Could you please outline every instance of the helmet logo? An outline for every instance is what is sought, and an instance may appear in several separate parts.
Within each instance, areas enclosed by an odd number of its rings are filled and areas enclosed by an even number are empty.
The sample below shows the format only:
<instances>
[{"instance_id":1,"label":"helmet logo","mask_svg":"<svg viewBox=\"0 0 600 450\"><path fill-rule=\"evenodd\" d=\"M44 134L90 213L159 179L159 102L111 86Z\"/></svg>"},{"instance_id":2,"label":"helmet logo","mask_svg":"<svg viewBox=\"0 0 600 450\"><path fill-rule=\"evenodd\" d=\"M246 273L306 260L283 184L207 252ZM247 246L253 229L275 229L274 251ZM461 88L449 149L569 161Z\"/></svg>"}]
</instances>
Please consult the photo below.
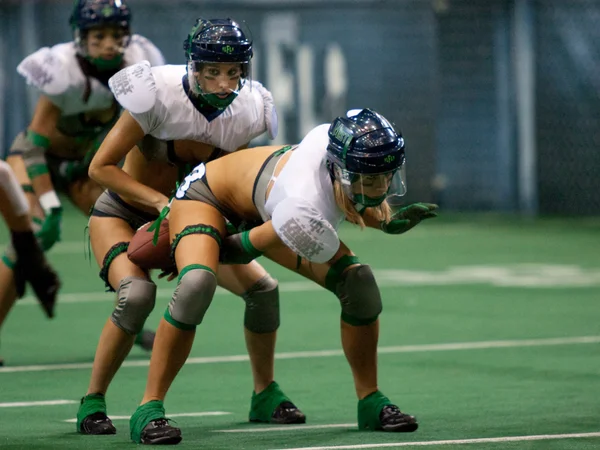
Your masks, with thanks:
<instances>
[{"instance_id":1,"label":"helmet logo","mask_svg":"<svg viewBox=\"0 0 600 450\"><path fill-rule=\"evenodd\" d=\"M113 11L111 6L109 5L107 5L102 8L101 13L104 17L109 17L111 16Z\"/></svg>"},{"instance_id":2,"label":"helmet logo","mask_svg":"<svg viewBox=\"0 0 600 450\"><path fill-rule=\"evenodd\" d=\"M232 46L228 45L222 47L222 51L227 54L232 54L234 52L234 48Z\"/></svg>"},{"instance_id":3,"label":"helmet logo","mask_svg":"<svg viewBox=\"0 0 600 450\"><path fill-rule=\"evenodd\" d=\"M346 160L346 154L350 143L353 137L352 135L348 133L347 128L342 124L344 123L339 122L332 131L332 135L344 145L343 149L342 160Z\"/></svg>"},{"instance_id":4,"label":"helmet logo","mask_svg":"<svg viewBox=\"0 0 600 450\"><path fill-rule=\"evenodd\" d=\"M389 155L385 157L384 160L385 163L389 163L393 162L396 158L396 156L394 155Z\"/></svg>"}]
</instances>

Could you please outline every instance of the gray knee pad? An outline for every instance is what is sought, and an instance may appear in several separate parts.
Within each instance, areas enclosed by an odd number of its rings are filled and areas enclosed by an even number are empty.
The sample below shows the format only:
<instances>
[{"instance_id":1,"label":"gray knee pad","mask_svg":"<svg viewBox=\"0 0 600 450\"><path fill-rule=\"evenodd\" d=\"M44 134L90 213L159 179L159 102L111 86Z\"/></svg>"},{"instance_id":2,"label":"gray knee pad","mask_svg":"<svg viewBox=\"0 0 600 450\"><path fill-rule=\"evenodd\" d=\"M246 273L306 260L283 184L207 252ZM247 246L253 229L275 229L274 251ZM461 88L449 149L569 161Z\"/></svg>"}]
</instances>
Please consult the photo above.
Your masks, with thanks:
<instances>
[{"instance_id":1,"label":"gray knee pad","mask_svg":"<svg viewBox=\"0 0 600 450\"><path fill-rule=\"evenodd\" d=\"M118 290L118 303L112 314L111 319L114 324L128 334L135 335L142 331L143 325L154 307L157 287L154 283L145 279L136 277L126 277L120 283Z\"/></svg>"},{"instance_id":2,"label":"gray knee pad","mask_svg":"<svg viewBox=\"0 0 600 450\"><path fill-rule=\"evenodd\" d=\"M198 265L191 265L183 268L179 277L179 281L165 315L165 319L177 328L191 330L201 323L205 314L211 303L217 286L217 279L214 273L204 266Z\"/></svg>"},{"instance_id":3,"label":"gray knee pad","mask_svg":"<svg viewBox=\"0 0 600 450\"><path fill-rule=\"evenodd\" d=\"M246 304L244 319L244 326L250 331L256 333L268 333L276 331L280 324L279 301L278 282L269 275L265 275L245 293L242 296Z\"/></svg>"},{"instance_id":4,"label":"gray knee pad","mask_svg":"<svg viewBox=\"0 0 600 450\"><path fill-rule=\"evenodd\" d=\"M351 325L359 326L362 325L367 325L375 321L382 310L382 304L380 292L371 269L369 265L359 265L349 269L345 272L339 275L335 283L335 293L341 303L342 319Z\"/></svg>"}]
</instances>

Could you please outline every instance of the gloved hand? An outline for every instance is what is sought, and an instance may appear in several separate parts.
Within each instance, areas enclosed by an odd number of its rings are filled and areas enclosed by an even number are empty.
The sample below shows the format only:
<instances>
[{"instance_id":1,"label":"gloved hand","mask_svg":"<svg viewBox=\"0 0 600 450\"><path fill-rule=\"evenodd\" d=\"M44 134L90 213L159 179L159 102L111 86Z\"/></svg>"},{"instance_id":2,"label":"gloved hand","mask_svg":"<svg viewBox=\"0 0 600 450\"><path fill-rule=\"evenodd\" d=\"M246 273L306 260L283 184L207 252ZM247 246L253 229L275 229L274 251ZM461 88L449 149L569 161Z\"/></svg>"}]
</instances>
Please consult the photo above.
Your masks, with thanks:
<instances>
[{"instance_id":1,"label":"gloved hand","mask_svg":"<svg viewBox=\"0 0 600 450\"><path fill-rule=\"evenodd\" d=\"M380 225L381 229L387 234L402 234L409 230L425 219L437 217L437 213L435 211L438 207L437 205L428 203L415 203L402 208L394 214L392 216L390 221L386 223L382 221Z\"/></svg>"},{"instance_id":2,"label":"gloved hand","mask_svg":"<svg viewBox=\"0 0 600 450\"><path fill-rule=\"evenodd\" d=\"M70 183L86 175L90 164L84 161L72 160L67 160L60 163L59 168L59 172L62 177L69 183Z\"/></svg>"},{"instance_id":3,"label":"gloved hand","mask_svg":"<svg viewBox=\"0 0 600 450\"><path fill-rule=\"evenodd\" d=\"M176 278L179 275L178 270L175 264L169 268L163 269L161 271L159 275L158 276L159 280L166 277L169 282Z\"/></svg>"},{"instance_id":4,"label":"gloved hand","mask_svg":"<svg viewBox=\"0 0 600 450\"><path fill-rule=\"evenodd\" d=\"M46 251L50 249L57 242L61 240L62 207L56 207L51 209L49 214L47 214L43 221L41 229L35 234L43 250Z\"/></svg>"}]
</instances>

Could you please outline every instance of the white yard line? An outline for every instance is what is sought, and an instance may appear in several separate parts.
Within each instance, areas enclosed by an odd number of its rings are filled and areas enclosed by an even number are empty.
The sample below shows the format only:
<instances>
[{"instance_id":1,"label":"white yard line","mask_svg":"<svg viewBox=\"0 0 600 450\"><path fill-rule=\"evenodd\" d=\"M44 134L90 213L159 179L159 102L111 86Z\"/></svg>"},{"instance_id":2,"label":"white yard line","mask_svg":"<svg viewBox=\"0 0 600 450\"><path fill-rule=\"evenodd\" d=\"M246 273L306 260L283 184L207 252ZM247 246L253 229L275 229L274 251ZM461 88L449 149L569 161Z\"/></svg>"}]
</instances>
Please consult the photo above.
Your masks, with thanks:
<instances>
[{"instance_id":1,"label":"white yard line","mask_svg":"<svg viewBox=\"0 0 600 450\"><path fill-rule=\"evenodd\" d=\"M421 352L474 350L500 348L512 348L569 345L590 344L600 344L600 336L582 336L578 337L544 338L538 339L485 341L454 343L430 344L379 347L378 352L382 354L410 353ZM7 373L90 369L93 363L68 363L66 364L29 365L28 366L0 367L0 374ZM276 354L276 359L297 359L344 356L342 350L319 350L317 351L285 352ZM187 358L186 365L227 363L248 361L248 355L232 355L230 356L198 357ZM145 367L149 366L149 360L124 361L123 367Z\"/></svg>"},{"instance_id":2,"label":"white yard line","mask_svg":"<svg viewBox=\"0 0 600 450\"><path fill-rule=\"evenodd\" d=\"M265 427L254 427L250 426L245 428L235 429L229 429L213 430L213 432L232 433L244 433L267 432L279 432L303 430L319 429L342 428L352 428L357 427L357 423L349 423L345 424L338 424L312 425L286 425L276 426L276 425Z\"/></svg>"},{"instance_id":3,"label":"white yard line","mask_svg":"<svg viewBox=\"0 0 600 450\"><path fill-rule=\"evenodd\" d=\"M46 401L42 401L20 402L14 402L0 403L0 408L21 407L47 406L63 405L79 403L78 401L72 400L50 400Z\"/></svg>"},{"instance_id":4,"label":"white yard line","mask_svg":"<svg viewBox=\"0 0 600 450\"><path fill-rule=\"evenodd\" d=\"M551 435L537 435L513 436L490 438L461 439L453 440L424 441L410 442L385 443L329 446L322 446L280 449L283 450L332 450L390 448L444 445L454 445L477 444L494 443L515 442L532 441L555 440L585 438L595 438L600 437L600 432L593 432L589 433L579 433Z\"/></svg>"},{"instance_id":5,"label":"white yard line","mask_svg":"<svg viewBox=\"0 0 600 450\"><path fill-rule=\"evenodd\" d=\"M220 416L232 414L230 412L216 411L208 411L206 412L196 412L184 413L168 414L168 418L187 417L197 417ZM110 418L112 421L119 420L129 420L131 416L112 416L111 414ZM65 422L72 423L76 423L78 419L74 418L72 419L67 419L63 421Z\"/></svg>"}]
</instances>

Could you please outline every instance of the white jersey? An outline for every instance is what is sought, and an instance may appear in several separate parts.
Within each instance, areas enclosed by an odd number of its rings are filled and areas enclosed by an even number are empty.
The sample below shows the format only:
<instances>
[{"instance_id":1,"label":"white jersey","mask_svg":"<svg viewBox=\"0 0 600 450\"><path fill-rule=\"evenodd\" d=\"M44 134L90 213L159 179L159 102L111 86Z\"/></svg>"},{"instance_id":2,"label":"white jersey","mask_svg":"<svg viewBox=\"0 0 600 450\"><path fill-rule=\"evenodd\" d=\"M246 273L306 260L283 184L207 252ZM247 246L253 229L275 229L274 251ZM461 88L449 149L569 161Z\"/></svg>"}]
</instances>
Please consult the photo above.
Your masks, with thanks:
<instances>
[{"instance_id":1,"label":"white jersey","mask_svg":"<svg viewBox=\"0 0 600 450\"><path fill-rule=\"evenodd\" d=\"M148 64L143 63L121 70L109 80L109 85L116 98L124 109L128 110L146 134L161 140L191 140L206 143L230 152L236 150L268 130L271 138L275 138L277 122L276 113L271 93L258 82L254 81L246 83L232 103L219 114L208 118L196 109L184 88L183 79L187 72L186 65L169 65L150 68Z\"/></svg>"},{"instance_id":2,"label":"white jersey","mask_svg":"<svg viewBox=\"0 0 600 450\"><path fill-rule=\"evenodd\" d=\"M67 42L50 47L44 47L25 58L17 68L18 73L25 77L28 83L45 95L60 109L63 116L69 116L90 111L105 110L112 106L114 98L108 87L93 77L89 77L90 87L89 96L86 100L86 77L82 71L76 57L77 48L74 42ZM132 35L131 40L125 51L123 60L126 65L134 64L147 59L152 65L164 65L164 59L160 51L147 39L139 35Z\"/></svg>"},{"instance_id":3,"label":"white jersey","mask_svg":"<svg viewBox=\"0 0 600 450\"><path fill-rule=\"evenodd\" d=\"M338 206L334 197L333 184L326 163L326 149L329 142L328 134L329 124L323 124L310 131L294 151L274 183L265 205L265 210L270 217L275 231L285 244L301 256L313 262L325 262L332 258L339 247L339 239L336 232L346 215Z\"/></svg>"}]
</instances>

